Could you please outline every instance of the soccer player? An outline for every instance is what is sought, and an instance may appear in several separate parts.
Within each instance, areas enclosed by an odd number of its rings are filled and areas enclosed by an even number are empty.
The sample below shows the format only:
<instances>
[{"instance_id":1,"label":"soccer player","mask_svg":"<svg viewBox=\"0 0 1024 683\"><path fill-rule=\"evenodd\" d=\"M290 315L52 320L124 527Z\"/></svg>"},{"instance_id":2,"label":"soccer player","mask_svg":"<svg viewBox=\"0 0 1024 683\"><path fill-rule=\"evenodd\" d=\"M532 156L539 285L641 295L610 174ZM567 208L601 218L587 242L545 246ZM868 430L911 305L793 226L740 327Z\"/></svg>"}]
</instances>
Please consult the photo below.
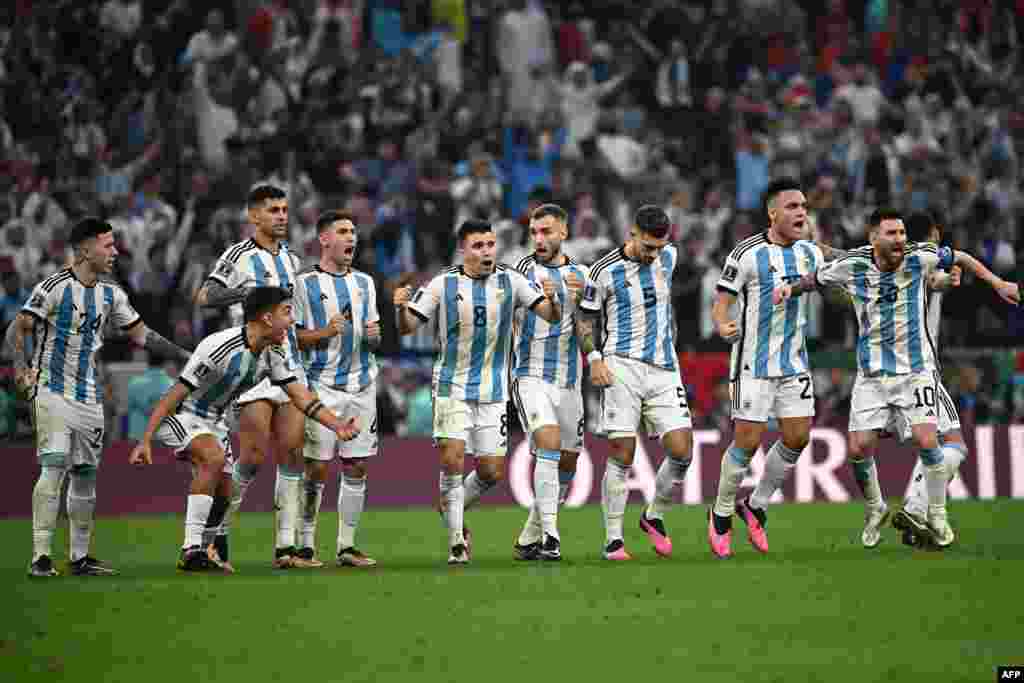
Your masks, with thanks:
<instances>
[{"instance_id":1,"label":"soccer player","mask_svg":"<svg viewBox=\"0 0 1024 683\"><path fill-rule=\"evenodd\" d=\"M8 328L6 344L14 360L17 388L21 397L32 402L40 475L33 492L33 556L28 572L32 577L49 577L59 575L52 558L52 540L58 516L62 483L68 474L67 509L70 525L70 573L77 575L101 576L118 573L90 555L96 497L96 480L104 443L103 389L97 380L98 356L108 329L123 330L133 342L158 354L184 362L190 354L146 326L131 305L123 288L103 278L111 273L118 253L111 225L97 218L84 218L73 227L69 240L74 252L72 264L37 284L28 301ZM27 356L31 347L36 352L35 362Z\"/></svg>"},{"instance_id":2,"label":"soccer player","mask_svg":"<svg viewBox=\"0 0 1024 683\"><path fill-rule=\"evenodd\" d=\"M353 439L359 432L355 417L343 422L301 383L292 358L283 345L295 323L290 291L279 287L262 286L251 289L244 302L244 324L210 335L201 342L181 373L177 382L156 404L141 440L129 455L132 464L151 464L153 439L157 439L191 462L194 474L187 503L184 541L178 567L189 572L207 568L208 554L202 544L204 532L227 461L228 428L223 419L225 412L237 398L266 378L286 392L293 404L301 407L301 413L321 423L343 440Z\"/></svg>"},{"instance_id":3,"label":"soccer player","mask_svg":"<svg viewBox=\"0 0 1024 683\"><path fill-rule=\"evenodd\" d=\"M631 560L623 539L623 518L628 497L627 479L633 462L638 425L643 419L649 434L659 436L667 454L657 471L654 498L641 514L639 523L660 556L671 556L672 543L664 524L664 515L671 506L674 487L684 479L692 458L692 422L675 352L675 326L671 297L672 280L678 257L676 246L669 244L671 226L667 214L660 208L649 204L638 208L627 244L599 259L592 267L579 310L587 315L580 319L578 333L582 352L589 358L591 383L602 391L601 426L612 447L602 482L602 504L606 534L604 558L616 561ZM599 351L595 339L595 317L603 314L605 335Z\"/></svg>"},{"instance_id":4,"label":"soccer player","mask_svg":"<svg viewBox=\"0 0 1024 683\"><path fill-rule=\"evenodd\" d=\"M526 307L551 324L560 321L562 314L555 283L546 279L538 286L516 271L496 264L496 238L490 223L470 219L461 225L456 236L464 257L463 265L439 274L413 296L410 287L397 288L394 294L399 334L411 334L424 322L437 321L440 349L433 371L434 437L440 451L440 490L449 536L449 564L466 564L470 558L463 529L464 505L495 486L504 476L504 458L507 447L507 358L512 338L513 317L517 308ZM463 483L464 456L467 452L477 456L477 467Z\"/></svg>"},{"instance_id":5,"label":"soccer player","mask_svg":"<svg viewBox=\"0 0 1024 683\"><path fill-rule=\"evenodd\" d=\"M807 217L807 200L798 183L787 178L771 182L763 195L769 223L768 229L739 243L728 256L717 286L719 292L711 313L719 335L732 344L730 364L731 411L734 428L733 440L723 456L716 500L709 515L708 538L713 554L720 558L730 558L732 518L735 512L746 524L750 543L760 552L768 552L766 505L794 466L809 440L814 404L813 386L804 334L808 318L807 300L792 299L783 306L775 306L771 296L776 284L795 281L814 270L825 261L819 247L803 239ZM737 503L736 494L772 415L778 419L781 435L768 451L764 473L751 497ZM738 321L729 312L738 299L741 303Z\"/></svg>"},{"instance_id":6,"label":"soccer player","mask_svg":"<svg viewBox=\"0 0 1024 683\"><path fill-rule=\"evenodd\" d=\"M318 218L317 225L321 253L319 265L298 275L296 297L299 325L297 336L299 345L304 351L305 369L309 384L328 408L343 418L353 417L369 427L356 439L341 444L332 430L310 420L306 421L305 454L305 489L302 505L299 555L315 561L316 525L329 463L338 455L342 464L337 505L339 517L336 561L339 566L370 567L377 561L355 548L355 536L366 499L368 459L378 453L376 382L378 367L375 354L381 340L381 335L374 280L369 276L351 268L358 239L353 217L339 211L327 211Z\"/></svg>"},{"instance_id":7,"label":"soccer player","mask_svg":"<svg viewBox=\"0 0 1024 683\"><path fill-rule=\"evenodd\" d=\"M942 383L941 373L936 369L935 378L937 429L939 444L948 481L952 481L968 454L968 448L961 432L959 415L954 401ZM912 473L907 496L900 510L893 514L892 523L900 531L904 544L915 546L928 543L927 521L928 501L923 467L918 459ZM937 273L930 279L927 306L927 333L934 344L938 342L942 303L945 292L959 284L959 267L953 266L952 277ZM910 242L940 245L942 238L941 226L930 213L919 212L908 217L906 224L907 237ZM965 261L969 270L1012 303L1015 284L1004 281L975 259L970 258ZM888 425L887 431L903 442L911 438L910 424L903 420Z\"/></svg>"},{"instance_id":8,"label":"soccer player","mask_svg":"<svg viewBox=\"0 0 1024 683\"><path fill-rule=\"evenodd\" d=\"M557 285L562 316L557 323L547 323L533 311L520 308L515 325L512 396L524 429L530 437L531 449L536 461L533 476L535 501L514 548L518 559L560 561L560 537L557 527L557 507L564 502L576 470L576 462L583 443L584 414L581 388L582 362L575 330L576 310L582 288L590 269L575 262L561 251L562 242L568 237L567 212L555 204L542 204L531 213L530 233L534 243L534 252L520 261L515 268L535 284L549 279Z\"/></svg>"},{"instance_id":9,"label":"soccer player","mask_svg":"<svg viewBox=\"0 0 1024 683\"><path fill-rule=\"evenodd\" d=\"M248 489L263 463L273 435L278 458L274 500L275 518L275 555L273 563L276 568L313 567L319 563L299 555L295 546L297 520L303 483L302 454L304 431L304 417L291 403L287 394L267 379L239 397L227 419L229 425L238 427L240 452L234 468L232 495L225 519L225 526L234 519ZM233 325L242 324L240 304L252 286L280 286L292 293L300 261L290 250L286 241L288 229L288 204L285 191L270 185L258 185L250 191L247 203L248 218L257 230L252 238L231 246L221 255L197 296L197 305L214 308L229 307ZM282 345L300 374L302 370L295 329L288 332ZM220 528L221 544L226 544L225 529Z\"/></svg>"},{"instance_id":10,"label":"soccer player","mask_svg":"<svg viewBox=\"0 0 1024 683\"><path fill-rule=\"evenodd\" d=\"M772 297L777 305L803 293L826 285L844 288L853 301L859 328L856 352L858 373L853 390L849 430L851 464L866 501L865 527L861 538L867 548L877 545L878 529L890 516L880 488L873 456L880 430L885 430L894 414L908 421L922 463L928 502L925 533L936 547L947 548L956 539L946 515L946 487L949 480L937 439L937 415L936 353L927 326L926 296L928 280L937 269L948 270L953 266L968 267L973 259L966 253L928 243L908 243L901 213L880 208L872 213L868 222L869 246L859 248L796 281L777 287ZM1007 283L1002 294L1008 301L1019 297L1017 286Z\"/></svg>"}]
</instances>

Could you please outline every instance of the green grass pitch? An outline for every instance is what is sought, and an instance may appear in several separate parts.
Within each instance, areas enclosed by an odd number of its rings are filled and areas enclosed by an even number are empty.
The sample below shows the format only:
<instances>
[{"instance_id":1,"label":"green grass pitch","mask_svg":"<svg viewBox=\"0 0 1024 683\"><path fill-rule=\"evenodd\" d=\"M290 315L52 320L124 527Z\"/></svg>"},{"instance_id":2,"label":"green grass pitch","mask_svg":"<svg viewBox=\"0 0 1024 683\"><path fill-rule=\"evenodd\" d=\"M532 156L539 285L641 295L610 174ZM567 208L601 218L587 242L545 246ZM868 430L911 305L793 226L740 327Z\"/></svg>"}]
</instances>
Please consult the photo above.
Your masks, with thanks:
<instances>
[{"instance_id":1,"label":"green grass pitch","mask_svg":"<svg viewBox=\"0 0 1024 683\"><path fill-rule=\"evenodd\" d=\"M447 568L443 534L436 512L367 510L359 536L360 546L381 562L375 570L336 569L279 571L270 569L271 516L244 513L232 540L236 576L180 574L173 569L182 532L180 516L100 519L95 554L123 570L117 578L30 580L26 575L31 532L29 520L0 521L4 551L0 564L0 681L162 682L201 681L585 681L991 681L997 664L1024 664L1024 534L1024 501L954 502L950 515L959 536L957 546L946 552L910 551L889 528L880 547L870 552L860 546L861 505L785 505L773 507L769 521L770 555L758 556L737 520L732 561L715 561L706 545L704 507L679 507L666 519L676 547L673 559L658 559L637 527L638 505L627 510L627 546L636 559L616 565L599 559L603 533L598 506L562 512L563 562L525 564L512 560L511 547L525 513L517 508L483 508L467 515L474 532L474 561L469 567ZM337 516L322 515L319 548L325 560L333 557Z\"/></svg>"}]
</instances>

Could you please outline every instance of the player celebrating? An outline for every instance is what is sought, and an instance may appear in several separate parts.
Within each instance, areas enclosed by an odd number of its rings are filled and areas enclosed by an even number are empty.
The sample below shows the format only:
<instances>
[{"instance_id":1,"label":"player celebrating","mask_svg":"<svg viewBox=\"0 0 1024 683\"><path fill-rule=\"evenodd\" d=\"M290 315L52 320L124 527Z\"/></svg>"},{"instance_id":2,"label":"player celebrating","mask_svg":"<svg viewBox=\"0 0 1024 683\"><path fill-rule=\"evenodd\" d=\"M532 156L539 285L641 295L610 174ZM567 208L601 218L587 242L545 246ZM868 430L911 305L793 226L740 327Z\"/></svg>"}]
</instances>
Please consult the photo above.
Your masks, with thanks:
<instances>
[{"instance_id":1,"label":"player celebrating","mask_svg":"<svg viewBox=\"0 0 1024 683\"><path fill-rule=\"evenodd\" d=\"M100 278L111 273L118 252L111 225L97 218L84 218L73 227L69 240L74 252L73 264L42 281L34 289L28 301L7 330L7 346L14 360L17 387L21 397L32 401L40 475L33 492L33 557L28 572L32 577L49 577L59 575L52 559L52 540L59 512L61 487L68 474L67 510L70 523L70 573L77 575L108 575L118 573L89 555L96 501L96 479L104 441L103 391L97 380L98 353L109 325L126 332L133 342L153 352L184 362L190 354L147 327L132 307L122 287ZM37 354L35 363L26 355L33 346Z\"/></svg>"},{"instance_id":2,"label":"player celebrating","mask_svg":"<svg viewBox=\"0 0 1024 683\"><path fill-rule=\"evenodd\" d=\"M936 353L927 327L926 292L928 279L936 269L949 270L953 265L970 266L970 255L928 243L908 243L901 213L881 208L870 215L868 227L870 246L858 248L794 283L783 284L772 295L776 304L822 286L841 286L852 298L859 326L856 354L859 371L853 389L849 430L851 464L866 500L866 521L862 537L865 547L877 545L878 529L890 515L881 493L872 453L877 445L878 431L886 428L894 414L907 421L920 453L928 501L925 533L937 547L946 548L956 539L946 515L947 472L936 436ZM1019 296L1016 285L1007 283L1003 296L1010 301Z\"/></svg>"},{"instance_id":3,"label":"player celebrating","mask_svg":"<svg viewBox=\"0 0 1024 683\"><path fill-rule=\"evenodd\" d=\"M667 453L657 472L654 498L641 514L639 527L647 534L659 556L670 556L673 546L664 524L664 515L671 506L674 487L683 481L691 461L692 425L685 391L677 365L671 293L672 279L678 256L675 246L669 244L670 221L661 208L647 204L637 209L629 242L594 263L579 310L590 315L581 319L578 332L581 348L590 361L590 378L595 387L602 388L602 430L612 445L602 484L602 503L606 531L605 558L609 560L630 560L623 538L623 518L628 497L627 479L633 462L638 424L643 419L650 434L659 436ZM603 313L606 335L600 351L596 349L594 318Z\"/></svg>"},{"instance_id":4,"label":"player celebrating","mask_svg":"<svg viewBox=\"0 0 1024 683\"><path fill-rule=\"evenodd\" d=\"M734 511L746 522L749 542L760 552L768 552L765 509L772 495L778 490L808 443L814 408L813 384L804 337L808 317L807 300L792 299L783 306L775 306L771 295L777 283L793 282L816 269L825 260L819 247L803 239L807 217L807 201L798 183L785 178L771 183L763 194L769 222L768 230L740 242L728 257L717 286L719 292L711 313L720 337L733 344L730 366L730 385L734 439L723 456L716 500L709 515L708 537L712 552L719 558L731 557L731 528ZM765 430L768 418L777 416L782 436L768 450L764 473L753 494L744 501L736 502L736 494ZM739 298L742 302L739 319L733 321L729 311Z\"/></svg>"},{"instance_id":5,"label":"player celebrating","mask_svg":"<svg viewBox=\"0 0 1024 683\"><path fill-rule=\"evenodd\" d=\"M468 564L469 553L462 529L465 500L479 497L504 477L504 458L507 447L506 381L506 359L511 341L514 312L521 306L531 310L550 324L560 321L562 314L554 281L544 280L539 288L519 273L496 264L496 237L489 223L470 219L460 226L457 239L464 256L464 265L442 272L412 296L408 286L395 290L399 334L411 334L424 322L437 320L440 348L433 372L434 436L439 447L441 464L440 489L449 536L449 564ZM463 483L464 453L473 453L477 458L477 468Z\"/></svg>"},{"instance_id":6,"label":"player celebrating","mask_svg":"<svg viewBox=\"0 0 1024 683\"><path fill-rule=\"evenodd\" d=\"M185 536L179 567L188 571L206 568L207 553L201 544L218 485L227 460L224 447L228 440L228 430L223 421L224 413L238 397L266 378L286 392L293 404L301 407L302 413L329 428L342 440L350 440L359 434L355 418L344 423L299 381L292 359L283 345L295 322L290 292L284 288L260 286L252 289L244 301L244 325L227 329L209 336L200 343L176 383L155 406L141 440L129 457L132 464L151 464L154 437L191 461L194 471L185 518Z\"/></svg>"},{"instance_id":7,"label":"player celebrating","mask_svg":"<svg viewBox=\"0 0 1024 683\"><path fill-rule=\"evenodd\" d=\"M338 500L339 526L337 542L337 564L343 566L368 567L377 563L355 547L355 536L366 499L367 459L378 452L376 381L378 369L374 353L379 346L381 337L374 281L367 275L351 268L358 239L354 222L350 215L337 211L327 211L318 218L317 224L321 253L319 264L298 276L296 298L299 319L298 342L305 353L305 367L309 384L328 408L344 418L351 416L370 427L356 439L339 444L334 431L307 419L304 451L306 464L305 493L302 503L299 555L315 562L316 525L329 463L338 454L342 463Z\"/></svg>"},{"instance_id":8,"label":"player celebrating","mask_svg":"<svg viewBox=\"0 0 1024 683\"><path fill-rule=\"evenodd\" d=\"M562 316L557 323L547 323L533 311L521 309L516 321L512 395L524 428L530 436L532 451L536 460L533 476L535 501L515 547L516 557L525 560L561 560L557 515L558 506L564 501L576 469L576 463L583 441L583 405L581 389L582 364L574 326L579 295L589 269L576 263L561 252L561 244L568 236L566 211L555 204L543 204L531 213L530 232L535 245L534 253L521 260L515 268L535 284L549 279L557 285Z\"/></svg>"},{"instance_id":9,"label":"player celebrating","mask_svg":"<svg viewBox=\"0 0 1024 683\"><path fill-rule=\"evenodd\" d=\"M968 448L961 432L959 415L954 401L942 383L941 372L935 371L937 434L948 482L952 481L968 454ZM902 541L908 545L919 545L928 541L927 522L928 501L924 473L919 459L912 473L907 496L901 509L893 515L892 524L902 532ZM939 327L944 293L959 283L959 267L954 266L951 277L936 273L930 279L927 308L927 334L935 344L939 338ZM941 227L930 214L921 212L910 215L906 223L907 237L910 242L940 244L942 239ZM1006 283L976 259L965 256L966 267L980 279L988 284L1009 302L1014 303L1014 283ZM888 431L904 442L911 438L910 425L901 419L899 425L890 424Z\"/></svg>"},{"instance_id":10,"label":"player celebrating","mask_svg":"<svg viewBox=\"0 0 1024 683\"><path fill-rule=\"evenodd\" d=\"M238 426L240 451L233 475L233 492L226 520L233 520L247 490L262 465L273 433L279 458L275 488L275 551L274 566L280 568L318 566L315 562L299 555L294 545L299 503L302 487L302 451L304 419L283 390L265 380L239 398L228 420ZM197 304L211 308L229 307L234 325L242 324L240 303L252 286L280 286L292 293L299 261L290 251L286 242L288 227L288 202L284 191L271 185L258 185L250 191L247 202L248 218L257 230L252 238L231 246L222 254L197 297ZM288 331L282 346L300 373L302 371L295 329Z\"/></svg>"}]
</instances>

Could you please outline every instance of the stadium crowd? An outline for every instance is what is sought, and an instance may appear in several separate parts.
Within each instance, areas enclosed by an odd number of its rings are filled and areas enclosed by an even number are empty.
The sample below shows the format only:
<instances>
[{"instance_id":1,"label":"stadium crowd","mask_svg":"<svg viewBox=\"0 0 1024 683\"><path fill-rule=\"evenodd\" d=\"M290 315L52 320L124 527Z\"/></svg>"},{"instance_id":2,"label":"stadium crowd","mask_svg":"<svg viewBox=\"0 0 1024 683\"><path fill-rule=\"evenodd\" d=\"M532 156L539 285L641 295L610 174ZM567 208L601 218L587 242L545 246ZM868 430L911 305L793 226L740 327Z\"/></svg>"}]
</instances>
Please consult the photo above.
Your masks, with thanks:
<instances>
[{"instance_id":1,"label":"stadium crowd","mask_svg":"<svg viewBox=\"0 0 1024 683\"><path fill-rule=\"evenodd\" d=\"M502 261L514 263L527 252L526 217L537 204L554 200L570 212L569 254L586 264L623 241L635 206L652 201L667 207L682 255L674 283L679 345L698 427L728 426L725 344L714 336L710 313L720 269L732 245L764 227L760 194L773 176L800 176L811 203L814 238L842 248L865 242L865 214L879 204L933 212L943 222L947 242L978 255L995 273L1012 278L1024 253L1019 226L1024 209L1017 145L1024 130L1020 41L1024 4L1004 1L682 0L561 2L461 0L53 0L22 0L0 7L0 242L0 330L13 319L34 283L60 268L69 257L65 241L74 219L91 214L108 218L119 233L118 275L144 319L188 348L224 324L217 313L190 305L219 252L246 235L243 200L252 184L267 180L288 189L293 249L316 256L315 216L322 210L343 207L358 218L361 245L356 262L388 294L402 277L420 282L456 260L454 230L465 218L485 218L497 226ZM1024 366L1014 354L982 351L1012 346L1024 331L1024 314L1003 308L989 290L966 279L946 300L940 347L947 356L947 384L968 421L1024 421ZM383 433L429 434L429 331L398 342L386 294L381 296L385 365L380 406ZM844 301L817 297L809 337L817 350L819 422L842 422L854 374L848 358L857 325ZM120 398L127 435L141 430L147 411L177 371L156 358ZM25 431L9 392L0 392L0 435ZM108 366L132 358L127 344L105 348Z\"/></svg>"}]
</instances>

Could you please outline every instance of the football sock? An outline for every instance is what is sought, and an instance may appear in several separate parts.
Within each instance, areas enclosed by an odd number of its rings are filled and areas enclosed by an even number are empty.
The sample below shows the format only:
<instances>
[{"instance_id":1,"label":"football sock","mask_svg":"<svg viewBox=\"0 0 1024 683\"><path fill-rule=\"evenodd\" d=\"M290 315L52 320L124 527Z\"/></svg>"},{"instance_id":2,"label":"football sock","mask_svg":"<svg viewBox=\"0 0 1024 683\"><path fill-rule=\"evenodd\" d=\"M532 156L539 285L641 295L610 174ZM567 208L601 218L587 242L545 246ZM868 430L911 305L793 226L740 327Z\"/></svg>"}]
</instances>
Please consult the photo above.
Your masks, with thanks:
<instances>
[{"instance_id":1,"label":"football sock","mask_svg":"<svg viewBox=\"0 0 1024 683\"><path fill-rule=\"evenodd\" d=\"M850 459L855 478L868 507L877 508L884 504L881 491L874 457L870 456L862 459Z\"/></svg>"},{"instance_id":2,"label":"football sock","mask_svg":"<svg viewBox=\"0 0 1024 683\"><path fill-rule=\"evenodd\" d=\"M558 498L559 492L558 469L560 454L558 450L537 449L535 466L533 476L535 499L534 507L538 509L543 533L558 538L557 521Z\"/></svg>"},{"instance_id":3,"label":"football sock","mask_svg":"<svg viewBox=\"0 0 1024 683\"><path fill-rule=\"evenodd\" d=\"M673 493L676 486L682 483L693 458L677 459L667 455L663 460L656 475L654 497L644 513L650 519L663 519L664 514L671 508L673 501Z\"/></svg>"},{"instance_id":4,"label":"football sock","mask_svg":"<svg viewBox=\"0 0 1024 683\"><path fill-rule=\"evenodd\" d=\"M325 486L324 482L307 479L303 479L302 486L302 495L300 503L301 511L301 517L298 547L303 548L316 548L316 534L319 514L322 502L323 493ZM341 512L340 503L339 504L339 512Z\"/></svg>"},{"instance_id":5,"label":"football sock","mask_svg":"<svg viewBox=\"0 0 1024 683\"><path fill-rule=\"evenodd\" d=\"M478 502L483 494L489 491L496 486L497 481L485 479L479 476L475 469L464 479L464 494L465 498L464 503L464 509L468 509Z\"/></svg>"},{"instance_id":6,"label":"football sock","mask_svg":"<svg viewBox=\"0 0 1024 683\"><path fill-rule=\"evenodd\" d=\"M56 527L60 504L60 494L64 478L67 471L64 466L51 466L43 464L40 475L35 485L32 498L33 508L33 561L44 555L52 556L52 540Z\"/></svg>"},{"instance_id":7,"label":"football sock","mask_svg":"<svg viewBox=\"0 0 1024 683\"><path fill-rule=\"evenodd\" d=\"M719 483L716 501L714 505L714 514L720 517L731 519L735 509L735 502L737 491L747 472L754 450L740 448L733 443L728 448L722 458Z\"/></svg>"},{"instance_id":8,"label":"football sock","mask_svg":"<svg viewBox=\"0 0 1024 683\"><path fill-rule=\"evenodd\" d=\"M342 475L339 486L338 508L339 516L339 527L337 543L337 550L339 551L355 546L355 537L359 523L360 517L365 505L367 485L367 478L359 478Z\"/></svg>"},{"instance_id":9,"label":"football sock","mask_svg":"<svg viewBox=\"0 0 1024 683\"><path fill-rule=\"evenodd\" d=\"M275 548L288 548L294 546L299 503L302 481L302 471L296 471L285 465L278 465L275 485L276 535Z\"/></svg>"},{"instance_id":10,"label":"football sock","mask_svg":"<svg viewBox=\"0 0 1024 683\"><path fill-rule=\"evenodd\" d=\"M185 523L185 535L183 548L188 548L194 546L201 546L203 538L203 531L213 503L213 497L205 494L192 494L188 495Z\"/></svg>"},{"instance_id":11,"label":"football sock","mask_svg":"<svg viewBox=\"0 0 1024 683\"><path fill-rule=\"evenodd\" d=\"M94 523L94 516L96 504L96 467L87 466L71 470L67 496L67 507L70 530L70 560L75 561L84 557L88 554Z\"/></svg>"},{"instance_id":12,"label":"football sock","mask_svg":"<svg viewBox=\"0 0 1024 683\"><path fill-rule=\"evenodd\" d=\"M622 464L613 458L608 458L602 483L602 508L606 530L606 544L623 539L623 518L628 498L629 490L627 486L627 482L631 466Z\"/></svg>"},{"instance_id":13,"label":"football sock","mask_svg":"<svg viewBox=\"0 0 1024 683\"><path fill-rule=\"evenodd\" d=\"M465 490L463 484L463 478L461 474L449 474L442 472L440 476L440 490L441 496L445 502L444 516L449 532L449 546L464 545L465 541L463 534L463 518Z\"/></svg>"},{"instance_id":14,"label":"football sock","mask_svg":"<svg viewBox=\"0 0 1024 683\"><path fill-rule=\"evenodd\" d=\"M773 444L765 459L765 468L761 478L750 498L750 505L759 509L763 509L767 506L775 492L780 489L783 483L795 466L801 453L785 446L780 439Z\"/></svg>"}]
</instances>

